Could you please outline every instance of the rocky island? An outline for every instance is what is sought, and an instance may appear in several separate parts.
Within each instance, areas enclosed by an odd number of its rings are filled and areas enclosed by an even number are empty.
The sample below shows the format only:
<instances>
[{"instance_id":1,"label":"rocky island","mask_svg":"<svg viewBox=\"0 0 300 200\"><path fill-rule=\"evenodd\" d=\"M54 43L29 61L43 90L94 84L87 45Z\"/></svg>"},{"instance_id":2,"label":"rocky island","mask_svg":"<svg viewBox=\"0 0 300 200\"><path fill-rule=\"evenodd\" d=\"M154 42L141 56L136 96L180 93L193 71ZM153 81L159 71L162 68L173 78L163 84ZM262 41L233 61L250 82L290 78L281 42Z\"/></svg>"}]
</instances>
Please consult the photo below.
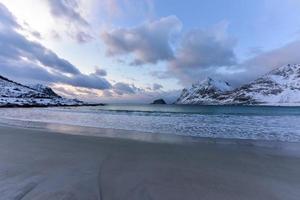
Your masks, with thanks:
<instances>
[{"instance_id":1,"label":"rocky island","mask_svg":"<svg viewBox=\"0 0 300 200\"><path fill-rule=\"evenodd\" d=\"M164 99L159 99L155 100L151 103L154 104L158 104L162 105L167 104Z\"/></svg>"}]
</instances>

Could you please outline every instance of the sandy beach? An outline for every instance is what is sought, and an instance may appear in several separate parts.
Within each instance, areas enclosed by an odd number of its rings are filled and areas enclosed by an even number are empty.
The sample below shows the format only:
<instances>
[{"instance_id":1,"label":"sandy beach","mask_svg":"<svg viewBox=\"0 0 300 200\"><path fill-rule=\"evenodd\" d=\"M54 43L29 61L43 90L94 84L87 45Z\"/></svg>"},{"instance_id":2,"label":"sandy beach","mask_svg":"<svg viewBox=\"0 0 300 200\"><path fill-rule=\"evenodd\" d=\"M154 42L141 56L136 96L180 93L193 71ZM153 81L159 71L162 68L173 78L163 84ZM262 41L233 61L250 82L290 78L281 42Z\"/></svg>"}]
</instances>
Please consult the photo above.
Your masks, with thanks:
<instances>
[{"instance_id":1,"label":"sandy beach","mask_svg":"<svg viewBox=\"0 0 300 200\"><path fill-rule=\"evenodd\" d=\"M25 128L16 128L0 125L0 200L48 200L94 200L98 199L107 200L185 200L213 200L217 199L230 200L262 200L271 199L298 200L300 195L300 155L297 143L248 142L236 140L205 140L197 139L157 140L149 139L141 141L125 138L118 138L83 136L79 136L57 133L62 131L57 131L44 128L35 129ZM59 129L66 132L81 131L90 131L88 128L72 128Z\"/></svg>"}]
</instances>

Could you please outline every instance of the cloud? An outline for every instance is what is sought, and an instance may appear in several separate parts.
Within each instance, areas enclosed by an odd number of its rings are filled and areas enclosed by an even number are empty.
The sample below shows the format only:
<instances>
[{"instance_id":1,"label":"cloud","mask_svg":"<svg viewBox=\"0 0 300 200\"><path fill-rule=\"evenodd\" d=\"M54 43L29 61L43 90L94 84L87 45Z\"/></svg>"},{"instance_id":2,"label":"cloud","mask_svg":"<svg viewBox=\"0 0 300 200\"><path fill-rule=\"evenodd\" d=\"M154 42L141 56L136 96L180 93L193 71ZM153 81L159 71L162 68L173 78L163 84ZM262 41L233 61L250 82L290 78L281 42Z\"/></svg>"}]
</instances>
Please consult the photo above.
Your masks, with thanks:
<instances>
[{"instance_id":1,"label":"cloud","mask_svg":"<svg viewBox=\"0 0 300 200\"><path fill-rule=\"evenodd\" d=\"M98 68L97 66L95 70L95 75L102 77L107 76L107 74L106 70Z\"/></svg>"},{"instance_id":2,"label":"cloud","mask_svg":"<svg viewBox=\"0 0 300 200\"><path fill-rule=\"evenodd\" d=\"M233 46L229 45L222 46L224 47L229 47L223 51L221 47L219 47L219 52L225 52L220 54L216 53L213 56L215 61L209 62L214 64L190 65L194 67L188 67L188 62L178 62L178 56L175 60L171 61L168 71L164 73L165 78L176 77L180 80L183 85L189 85L193 82L200 80L208 76L218 79L225 80L229 82L236 87L254 80L263 75L269 72L274 69L287 64L296 64L300 63L299 50L300 52L300 40L295 40L275 49L267 51L257 51L255 55L251 58L238 63L235 60ZM200 59L201 55L201 52L198 52ZM160 74L153 74L157 76ZM215 52L218 52L216 49Z\"/></svg>"},{"instance_id":3,"label":"cloud","mask_svg":"<svg viewBox=\"0 0 300 200\"><path fill-rule=\"evenodd\" d=\"M1 18L0 25L0 30L4 29L8 29L21 28L19 24L16 21L16 19L12 14L4 5L0 3L0 20Z\"/></svg>"},{"instance_id":4,"label":"cloud","mask_svg":"<svg viewBox=\"0 0 300 200\"><path fill-rule=\"evenodd\" d=\"M32 31L31 33L33 37L34 36L36 38L41 40L42 38L42 36L40 32L36 31Z\"/></svg>"},{"instance_id":5,"label":"cloud","mask_svg":"<svg viewBox=\"0 0 300 200\"><path fill-rule=\"evenodd\" d=\"M76 98L84 100L88 102L92 101L99 102L99 97L105 90L101 90L101 91L94 89L88 89L80 87L75 87L63 84L52 84L51 87L55 92L61 96L69 98ZM108 89L107 91L109 91Z\"/></svg>"},{"instance_id":6,"label":"cloud","mask_svg":"<svg viewBox=\"0 0 300 200\"><path fill-rule=\"evenodd\" d=\"M83 74L78 74L80 75L73 76L70 78L66 79L62 78L63 82L67 83L73 86L84 87L84 88L99 89L101 90L110 88L111 86L111 84L105 79L98 76L94 74L87 75Z\"/></svg>"},{"instance_id":7,"label":"cloud","mask_svg":"<svg viewBox=\"0 0 300 200\"><path fill-rule=\"evenodd\" d=\"M92 40L93 38L93 36L92 36L86 32L82 31L76 31L78 32L74 34L76 35L72 34L74 35L70 37L72 37L79 43L86 43Z\"/></svg>"},{"instance_id":8,"label":"cloud","mask_svg":"<svg viewBox=\"0 0 300 200\"><path fill-rule=\"evenodd\" d=\"M262 51L258 53L251 58L243 61L232 66L228 66L220 67L214 71L212 75L216 78L222 79L227 81L231 83L232 85L236 87L254 80L276 68L280 67L287 64L296 64L300 63L299 50L300 52L300 40L296 40L275 49L267 51Z\"/></svg>"},{"instance_id":9,"label":"cloud","mask_svg":"<svg viewBox=\"0 0 300 200\"><path fill-rule=\"evenodd\" d=\"M152 72L152 75L162 78L177 78L183 86L189 86L194 82L201 80L209 76L217 79L226 80L236 87L253 80L274 69L283 65L300 63L299 51L300 49L300 39L291 42L281 47L268 51L262 51L262 48L252 48L253 57L238 63L234 50L236 43L236 39L228 35L228 23L222 22L208 29L204 30L200 29L192 30L185 34L180 42L179 48L176 51L175 57L168 64L167 72Z\"/></svg>"},{"instance_id":10,"label":"cloud","mask_svg":"<svg viewBox=\"0 0 300 200\"><path fill-rule=\"evenodd\" d=\"M222 22L218 24L205 30L201 29L195 29L190 31L185 34L180 42L179 48L177 49L175 57L169 62L168 67L168 72L167 72L170 76L174 76L180 80L184 85L189 84L202 78L208 74L214 72L218 67L236 65L236 57L234 51L236 40L227 34L228 22Z\"/></svg>"},{"instance_id":11,"label":"cloud","mask_svg":"<svg viewBox=\"0 0 300 200\"><path fill-rule=\"evenodd\" d=\"M27 80L41 81L51 83L56 82L69 84L74 86L98 89L106 89L111 87L110 83L105 79L94 74L87 75L83 74L73 65L68 61L59 57L59 56L39 43L29 40L18 31L20 26L16 21L12 14L8 11L6 7L0 3L0 59L1 73L7 76Z\"/></svg>"},{"instance_id":12,"label":"cloud","mask_svg":"<svg viewBox=\"0 0 300 200\"><path fill-rule=\"evenodd\" d=\"M274 69L287 64L296 64L300 63L299 50L300 52L300 40L295 40L281 47L268 51L263 52L232 67L228 70L234 71L237 70L237 72L230 75L230 73L226 78L234 84L237 85L251 81L264 74Z\"/></svg>"},{"instance_id":13,"label":"cloud","mask_svg":"<svg viewBox=\"0 0 300 200\"><path fill-rule=\"evenodd\" d=\"M181 90L160 91L149 91L141 89L140 90L142 91L127 95L122 95L122 98L118 97L120 96L115 96L114 93L110 93L110 96L101 96L101 101L105 102L124 103L122 102L137 103L144 103L148 104L152 103L155 99L162 98L168 103L174 103L180 94Z\"/></svg>"},{"instance_id":14,"label":"cloud","mask_svg":"<svg viewBox=\"0 0 300 200\"><path fill-rule=\"evenodd\" d=\"M168 17L162 18L156 21L148 22L136 27L132 28L121 28L115 29L109 32L102 33L102 38L106 46L107 50L107 55L110 56L133 55L133 60L131 65L156 64L160 61L171 60L174 56L173 49L171 43L171 39L172 33L177 32L181 29L182 24L178 18L174 16L170 16Z\"/></svg>"},{"instance_id":15,"label":"cloud","mask_svg":"<svg viewBox=\"0 0 300 200\"><path fill-rule=\"evenodd\" d=\"M300 63L299 50L300 52L300 40L296 40L294 41L289 43L279 48L270 51L264 52L263 52L252 58L245 61L245 62L241 63L241 67L246 68L258 70L259 73L263 73L271 70L276 67L279 67L286 64L295 64Z\"/></svg>"},{"instance_id":16,"label":"cloud","mask_svg":"<svg viewBox=\"0 0 300 200\"><path fill-rule=\"evenodd\" d=\"M152 90L155 91L162 89L164 87L162 85L155 83L154 83L152 87Z\"/></svg>"},{"instance_id":17,"label":"cloud","mask_svg":"<svg viewBox=\"0 0 300 200\"><path fill-rule=\"evenodd\" d=\"M82 16L78 10L79 10L79 6L80 6L77 0L47 0L47 2L49 6L50 12L52 16L65 22L66 26L68 27L66 33L73 39L79 43L86 43L92 41L94 38L90 32L89 27L90 29L90 25L86 19Z\"/></svg>"},{"instance_id":18,"label":"cloud","mask_svg":"<svg viewBox=\"0 0 300 200\"><path fill-rule=\"evenodd\" d=\"M65 75L59 72L51 72L51 73L44 68L35 63L29 61L23 60L12 60L0 57L1 74L5 76L12 77L23 82L34 82L39 83L37 82L47 83L62 83L67 84L78 87L82 87L92 89L96 89L100 90L107 89L111 88L111 84L105 79L94 74L94 73L87 75L81 73L72 75L71 76Z\"/></svg>"},{"instance_id":19,"label":"cloud","mask_svg":"<svg viewBox=\"0 0 300 200\"><path fill-rule=\"evenodd\" d=\"M81 15L76 9L78 9L78 4L76 0L47 0L48 3L50 7L51 14L56 17L59 18L61 18L69 22L69 23L73 23L74 22L84 26L88 26L89 24Z\"/></svg>"},{"instance_id":20,"label":"cloud","mask_svg":"<svg viewBox=\"0 0 300 200\"><path fill-rule=\"evenodd\" d=\"M116 88L112 87L111 89L103 90L84 89L76 87L70 87L66 85L55 84L50 86L59 94L66 97L73 98L78 98L87 101L91 102L104 103L144 103L148 104L152 103L155 99L162 98L169 103L174 103L180 94L182 90L161 91L163 90L156 91L150 90L146 90L142 88L139 88L131 84L125 83L120 83L119 86L122 84L122 91L129 90L129 92L122 92L122 94L118 94L116 91ZM132 87L136 89L128 89L128 87ZM134 91L131 90L136 90Z\"/></svg>"},{"instance_id":21,"label":"cloud","mask_svg":"<svg viewBox=\"0 0 300 200\"><path fill-rule=\"evenodd\" d=\"M114 84L112 88L114 93L116 93L118 95L127 95L134 94L138 92L142 91L142 89L136 87L135 85L131 84L124 83L120 82L119 82L115 84Z\"/></svg>"},{"instance_id":22,"label":"cloud","mask_svg":"<svg viewBox=\"0 0 300 200\"><path fill-rule=\"evenodd\" d=\"M180 94L182 90L173 90L165 91L159 90L155 91L151 90L146 90L142 88L139 88L135 86L130 84L125 83L123 84L128 85L122 89L127 88L124 90L129 90L129 92L123 92L119 95L115 88L110 89L101 91L101 94L89 94L88 96L88 100L98 102L100 101L106 103L144 103L148 104L152 103L155 99L162 98L168 103L174 103ZM135 88L136 89L129 89L127 86ZM84 96L80 96L80 98L84 98Z\"/></svg>"},{"instance_id":23,"label":"cloud","mask_svg":"<svg viewBox=\"0 0 300 200\"><path fill-rule=\"evenodd\" d=\"M30 41L22 35L15 30L19 27L15 20L9 21L5 20L7 16L0 15L0 23L4 28L0 29L0 36L1 44L0 53L1 57L4 57L8 59L15 59L26 58L29 60L39 62L46 67L50 68L50 69L59 71L65 73L76 74L80 73L78 69L66 60L58 57L55 53L36 42ZM5 10L3 11L9 12L2 4L1 11Z\"/></svg>"}]
</instances>

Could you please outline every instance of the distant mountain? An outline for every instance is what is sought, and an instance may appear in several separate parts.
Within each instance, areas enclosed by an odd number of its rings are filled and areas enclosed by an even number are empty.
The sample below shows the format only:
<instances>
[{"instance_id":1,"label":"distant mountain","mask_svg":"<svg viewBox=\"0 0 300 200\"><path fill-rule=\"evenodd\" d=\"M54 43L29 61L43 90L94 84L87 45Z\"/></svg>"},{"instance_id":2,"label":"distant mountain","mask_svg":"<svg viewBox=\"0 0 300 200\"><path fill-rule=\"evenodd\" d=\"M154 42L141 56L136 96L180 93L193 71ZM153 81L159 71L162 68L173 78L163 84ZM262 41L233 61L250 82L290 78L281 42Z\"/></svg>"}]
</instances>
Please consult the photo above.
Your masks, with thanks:
<instances>
[{"instance_id":1,"label":"distant mountain","mask_svg":"<svg viewBox=\"0 0 300 200\"><path fill-rule=\"evenodd\" d=\"M70 106L83 105L83 102L75 99L69 99L63 98L58 95L50 88L42 85L28 86L12 81L0 75L0 107L16 107L47 106Z\"/></svg>"},{"instance_id":2,"label":"distant mountain","mask_svg":"<svg viewBox=\"0 0 300 200\"><path fill-rule=\"evenodd\" d=\"M183 90L181 95L177 101L176 103L179 104L206 104L204 105L218 104L220 103L219 96L232 90L233 90L229 83L225 82L226 81L215 80L211 78L208 78L203 81L192 85L193 86L189 89L185 89Z\"/></svg>"},{"instance_id":3,"label":"distant mountain","mask_svg":"<svg viewBox=\"0 0 300 200\"><path fill-rule=\"evenodd\" d=\"M278 68L248 84L246 84L234 90L230 90L228 84L228 90L221 89L224 87L217 87L216 82L220 82L214 80L207 82L207 80L199 84L193 85L191 89L184 89L176 104L211 104L215 105L224 104L232 104L255 105L281 105L283 106L300 105L300 65L298 64L290 65L290 64Z\"/></svg>"}]
</instances>

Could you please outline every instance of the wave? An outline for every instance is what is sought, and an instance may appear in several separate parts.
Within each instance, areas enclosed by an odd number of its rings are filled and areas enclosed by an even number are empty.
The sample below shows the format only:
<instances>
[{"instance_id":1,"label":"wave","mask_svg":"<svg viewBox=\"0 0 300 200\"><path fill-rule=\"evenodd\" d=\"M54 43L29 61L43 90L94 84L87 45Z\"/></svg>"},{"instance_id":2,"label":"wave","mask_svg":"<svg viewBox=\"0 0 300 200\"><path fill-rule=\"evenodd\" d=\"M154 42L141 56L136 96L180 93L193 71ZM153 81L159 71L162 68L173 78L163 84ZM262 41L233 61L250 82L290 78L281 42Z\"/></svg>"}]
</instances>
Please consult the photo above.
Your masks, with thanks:
<instances>
[{"instance_id":1,"label":"wave","mask_svg":"<svg viewBox=\"0 0 300 200\"><path fill-rule=\"evenodd\" d=\"M292 113L288 114L288 110L283 109L272 111L270 116L270 110L257 109L251 110L246 110L238 112L220 111L221 108L206 108L209 115L202 111L198 113L182 112L166 112L167 110L157 111L159 110L145 110L150 108L148 107L144 108L144 111L124 108L120 109L113 109L113 107L95 107L91 108L83 107L78 108L55 108L5 109L0 109L0 114L1 118L13 119L29 121L66 124L67 125L74 125L99 128L116 129L132 131L137 131L143 133L148 133L173 134L185 136L223 138L255 139L262 140L272 140L300 142L300 116Z\"/></svg>"},{"instance_id":2,"label":"wave","mask_svg":"<svg viewBox=\"0 0 300 200\"><path fill-rule=\"evenodd\" d=\"M105 106L90 108L92 107L82 107L78 109L68 108L60 109L62 108L57 108L57 111L67 112L95 113L103 114L122 114L126 115L153 116L166 116L189 115L229 115L252 116L300 116L300 108L294 109L283 107L260 107L228 106L182 106L180 105L164 107L150 106L115 106Z\"/></svg>"}]
</instances>

